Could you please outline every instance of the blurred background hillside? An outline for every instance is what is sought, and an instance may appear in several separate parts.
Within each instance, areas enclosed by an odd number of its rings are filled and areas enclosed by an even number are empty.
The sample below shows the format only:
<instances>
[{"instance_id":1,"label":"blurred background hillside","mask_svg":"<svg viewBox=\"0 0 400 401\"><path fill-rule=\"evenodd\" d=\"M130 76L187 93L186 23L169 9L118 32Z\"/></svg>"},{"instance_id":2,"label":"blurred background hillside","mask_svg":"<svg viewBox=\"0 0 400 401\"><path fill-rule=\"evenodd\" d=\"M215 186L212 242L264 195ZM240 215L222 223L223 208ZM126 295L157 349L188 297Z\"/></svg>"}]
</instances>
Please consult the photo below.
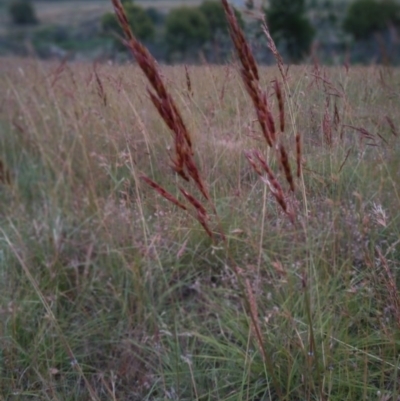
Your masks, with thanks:
<instances>
[{"instance_id":1,"label":"blurred background hillside","mask_svg":"<svg viewBox=\"0 0 400 401\"><path fill-rule=\"evenodd\" d=\"M273 63L273 58L268 49L258 21L253 14L265 15L274 38L286 62L317 62L327 64L340 64L346 62L369 64L374 63L399 64L400 58L400 0L271 0L267 1L253 0L232 0L231 4L236 8L236 14L260 63ZM0 0L0 56L11 55L27 56L32 55L42 58L66 58L73 60L125 61L131 59L119 39L120 31L112 12L111 2L104 0ZM217 0L126 0L124 4L134 32L160 62L173 63L198 63L206 61L212 63L223 63L231 58L232 50L221 5Z\"/></svg>"}]
</instances>

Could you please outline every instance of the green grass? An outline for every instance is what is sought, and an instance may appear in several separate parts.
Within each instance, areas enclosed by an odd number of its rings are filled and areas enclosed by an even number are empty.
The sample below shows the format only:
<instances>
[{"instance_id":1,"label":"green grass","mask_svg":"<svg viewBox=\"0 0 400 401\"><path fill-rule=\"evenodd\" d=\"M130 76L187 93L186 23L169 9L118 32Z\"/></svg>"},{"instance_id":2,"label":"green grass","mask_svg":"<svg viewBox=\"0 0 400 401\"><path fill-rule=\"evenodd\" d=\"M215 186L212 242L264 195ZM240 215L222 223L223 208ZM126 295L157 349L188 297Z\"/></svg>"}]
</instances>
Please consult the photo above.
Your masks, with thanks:
<instances>
[{"instance_id":1,"label":"green grass","mask_svg":"<svg viewBox=\"0 0 400 401\"><path fill-rule=\"evenodd\" d=\"M0 91L6 96L0 106L0 159L11 173L12 183L0 185L0 400L88 400L90 396L97 400L277 400L279 392L284 400L383 400L397 397L400 311L396 293L399 280L399 138L393 135L384 116L388 115L398 128L400 70L377 67L324 70L328 79L345 93L342 97L331 97L331 117L335 100L341 117L330 148L324 141L322 129L326 95L322 84L315 84L310 67L291 67L288 88L292 96L285 99L287 130L282 139L290 152L290 161L295 167L294 132L300 131L303 141L304 192L300 181L290 201L296 213L296 226L292 225L267 188L249 166L243 151L256 148L266 152L250 101L234 67L189 67L194 96L188 97L184 67L163 67L162 71L194 139L196 159L215 203L228 243L212 242L193 216L175 208L137 178L143 172L181 199L177 185L187 185L172 174L168 147L172 145L171 135L150 103L143 76L135 66L98 65L97 70L103 89L102 95L91 65L75 63L57 69L58 64L6 58L0 63ZM257 317L264 347L273 365L272 373L261 354L248 311L249 290L242 290L245 279L257 303ZM368 146L350 126L362 127L372 134L377 146ZM265 86L280 75L276 68L261 68ZM288 194L283 174L271 158L271 166ZM242 276L234 275L234 263L242 269ZM278 110L272 95L274 116ZM219 229L211 218L212 230Z\"/></svg>"}]
</instances>

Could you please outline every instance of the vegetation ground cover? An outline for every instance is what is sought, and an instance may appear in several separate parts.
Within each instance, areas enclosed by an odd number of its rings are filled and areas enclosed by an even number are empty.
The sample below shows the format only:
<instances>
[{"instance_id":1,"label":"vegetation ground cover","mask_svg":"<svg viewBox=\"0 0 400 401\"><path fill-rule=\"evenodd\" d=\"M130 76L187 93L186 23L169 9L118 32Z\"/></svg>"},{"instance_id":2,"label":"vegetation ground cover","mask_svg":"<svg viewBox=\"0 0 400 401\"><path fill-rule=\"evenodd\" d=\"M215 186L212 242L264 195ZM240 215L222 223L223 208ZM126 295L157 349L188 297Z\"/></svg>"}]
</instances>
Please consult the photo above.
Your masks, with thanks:
<instances>
[{"instance_id":1,"label":"vegetation ground cover","mask_svg":"<svg viewBox=\"0 0 400 401\"><path fill-rule=\"evenodd\" d=\"M155 109L146 90L149 84L137 66L72 64L12 58L0 60L0 133L0 399L97 400L372 400L397 400L400 311L398 294L400 246L399 217L399 70L391 67L344 67L290 66L285 84L277 67L259 68L260 84L267 91L271 112L278 128L281 114L274 81L279 81L283 92L285 129L277 134L279 143L285 146L290 167L294 173L299 159L301 172L291 193L284 167L262 134L254 106L241 79L239 64L161 67L161 75L180 112L193 141L194 159L215 209L206 204L213 240L204 230L195 211L179 187L202 199L199 189L173 172L174 138ZM267 162L281 186L289 213L283 211L267 173L260 178L246 157L256 149ZM167 201L141 179L143 175L156 182L188 208L189 213ZM301 137L300 159L295 137Z\"/></svg>"},{"instance_id":2,"label":"vegetation ground cover","mask_svg":"<svg viewBox=\"0 0 400 401\"><path fill-rule=\"evenodd\" d=\"M110 2L105 0L93 1L87 1L77 0L75 1L34 1L33 3L38 18L41 22L51 24L66 24L72 27L77 23L91 19L96 18L100 19L103 14L112 10L112 6ZM155 7L161 11L168 11L173 8L186 4L196 6L201 2L194 0L189 2L185 2L178 0L146 0L142 2L137 0L137 4L143 7ZM4 22L9 20L6 12L1 17ZM0 7L6 8L4 4L0 1Z\"/></svg>"}]
</instances>

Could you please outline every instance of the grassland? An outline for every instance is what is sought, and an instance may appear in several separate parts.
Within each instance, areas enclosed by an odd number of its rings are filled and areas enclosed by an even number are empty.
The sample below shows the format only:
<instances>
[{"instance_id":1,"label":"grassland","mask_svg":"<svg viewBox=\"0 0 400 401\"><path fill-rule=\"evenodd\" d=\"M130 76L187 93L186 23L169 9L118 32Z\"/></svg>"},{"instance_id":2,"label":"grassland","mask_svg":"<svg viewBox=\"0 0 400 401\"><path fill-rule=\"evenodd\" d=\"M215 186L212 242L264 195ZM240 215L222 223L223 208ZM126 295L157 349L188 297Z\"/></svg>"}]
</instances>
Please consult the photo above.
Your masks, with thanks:
<instances>
[{"instance_id":1,"label":"grassland","mask_svg":"<svg viewBox=\"0 0 400 401\"><path fill-rule=\"evenodd\" d=\"M48 24L63 25L73 27L84 22L98 20L106 13L112 11L112 5L110 1L104 0L94 0L84 1L86 0L60 1L33 1L37 17L41 24ZM193 6L200 4L201 0L146 0L142 1L138 0L137 4L145 8L153 7L162 12L169 12L172 8L184 5ZM9 22L9 18L8 14L5 10L0 17L0 23L5 24ZM0 2L0 9L5 9L6 3Z\"/></svg>"},{"instance_id":2,"label":"grassland","mask_svg":"<svg viewBox=\"0 0 400 401\"><path fill-rule=\"evenodd\" d=\"M280 114L272 82L277 78L283 87L285 128L278 138L287 151L292 170L296 171L296 133L301 135L301 172L292 194L279 158L262 137L253 105L240 78L237 65L188 67L161 67L166 86L178 106L193 141L194 159L211 199L204 202L213 239L202 229L198 214L177 186L203 199L197 186L173 173L174 138L148 98L146 80L137 66L66 64L17 59L0 60L0 334L0 400L289 400L396 400L399 394L400 300L398 295L400 259L399 196L400 70L387 67L291 67L285 86L276 67L260 67L260 75L277 127ZM284 213L266 176L260 178L244 156L254 149L260 150L281 186L290 214ZM188 212L174 206L139 178L145 174L186 205Z\"/></svg>"},{"instance_id":3,"label":"grassland","mask_svg":"<svg viewBox=\"0 0 400 401\"><path fill-rule=\"evenodd\" d=\"M62 1L48 2L44 1L35 3L35 6L39 20L45 23L63 23L66 25L73 25L77 22L99 18L104 14L112 11L112 5L110 1L100 0L102 1L81 1ZM200 4L200 0L190 0L186 1L182 0L146 0L144 1L138 1L137 4L145 8L153 7L160 11L169 12L172 8L184 5L193 6Z\"/></svg>"}]
</instances>

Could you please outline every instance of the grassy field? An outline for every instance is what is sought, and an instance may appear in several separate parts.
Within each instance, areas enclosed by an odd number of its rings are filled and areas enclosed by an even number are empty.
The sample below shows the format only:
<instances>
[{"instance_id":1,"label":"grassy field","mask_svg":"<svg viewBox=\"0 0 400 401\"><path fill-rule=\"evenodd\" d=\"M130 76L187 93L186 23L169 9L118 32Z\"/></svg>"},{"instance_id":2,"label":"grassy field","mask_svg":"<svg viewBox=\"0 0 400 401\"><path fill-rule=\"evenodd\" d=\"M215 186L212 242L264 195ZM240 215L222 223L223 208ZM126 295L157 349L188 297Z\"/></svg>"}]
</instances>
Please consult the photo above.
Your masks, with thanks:
<instances>
[{"instance_id":1,"label":"grassy field","mask_svg":"<svg viewBox=\"0 0 400 401\"><path fill-rule=\"evenodd\" d=\"M193 144L192 168L188 183L171 169L177 170L177 133L172 135L148 97L148 82L137 66L61 64L24 59L0 60L0 276L0 400L288 400L397 400L399 395L400 299L398 294L400 259L400 199L399 194L400 70L387 67L291 67L285 81L276 67L260 68L260 77L277 131L277 147L269 147L259 127L256 111L240 77L238 65L160 68L167 90L175 101ZM276 95L276 79L282 92L281 108Z\"/></svg>"},{"instance_id":2,"label":"grassy field","mask_svg":"<svg viewBox=\"0 0 400 401\"><path fill-rule=\"evenodd\" d=\"M78 1L58 1L52 2L40 1L35 3L35 7L37 11L38 18L41 22L48 23L54 23L73 24L77 22L98 18L100 18L104 13L112 11L112 5L110 1L100 0L102 1ZM142 1L137 1L137 4L145 8L153 7L160 11L168 12L172 8L184 5L191 6L201 4L200 0L146 0Z\"/></svg>"},{"instance_id":3,"label":"grassy field","mask_svg":"<svg viewBox=\"0 0 400 401\"><path fill-rule=\"evenodd\" d=\"M39 21L45 24L49 23L52 24L73 25L84 21L99 18L105 13L112 11L112 6L111 2L106 0L94 1L88 1L76 0L66 1L60 0L48 1L47 0L34 2L35 11ZM200 4L201 0L146 0L140 1L136 2L143 7L154 7L161 11L167 12L172 8L184 5L196 5ZM6 15L4 15L0 21L6 20ZM0 3L0 7L4 7L5 3Z\"/></svg>"},{"instance_id":4,"label":"grassy field","mask_svg":"<svg viewBox=\"0 0 400 401\"><path fill-rule=\"evenodd\" d=\"M74 0L70 1L60 0L49 1L43 0L35 0L33 2L38 19L42 24L53 24L73 26L80 23L100 18L104 13L112 11L112 5L110 0ZM173 8L181 6L196 6L201 4L202 0L135 0L137 4L145 8L153 7L160 11L167 13ZM8 22L8 16L5 11L0 17L0 23L4 23ZM244 1L238 0L231 2L240 8L243 7ZM6 8L7 2L3 0L0 0L0 10ZM260 6L267 3L255 0L254 4ZM321 3L321 0L316 3Z\"/></svg>"},{"instance_id":5,"label":"grassy field","mask_svg":"<svg viewBox=\"0 0 400 401\"><path fill-rule=\"evenodd\" d=\"M87 1L77 0L67 1L33 1L37 17L41 24L51 24L71 26L72 27L83 22L97 20L106 13L112 11L112 5L110 1L104 0L93 0ZM145 8L153 7L160 11L167 12L173 8L184 5L195 6L202 2L199 0L139 0L135 3ZM6 11L0 15L0 23L4 24L9 22L9 18ZM0 10L5 7L6 3L0 2Z\"/></svg>"}]
</instances>

